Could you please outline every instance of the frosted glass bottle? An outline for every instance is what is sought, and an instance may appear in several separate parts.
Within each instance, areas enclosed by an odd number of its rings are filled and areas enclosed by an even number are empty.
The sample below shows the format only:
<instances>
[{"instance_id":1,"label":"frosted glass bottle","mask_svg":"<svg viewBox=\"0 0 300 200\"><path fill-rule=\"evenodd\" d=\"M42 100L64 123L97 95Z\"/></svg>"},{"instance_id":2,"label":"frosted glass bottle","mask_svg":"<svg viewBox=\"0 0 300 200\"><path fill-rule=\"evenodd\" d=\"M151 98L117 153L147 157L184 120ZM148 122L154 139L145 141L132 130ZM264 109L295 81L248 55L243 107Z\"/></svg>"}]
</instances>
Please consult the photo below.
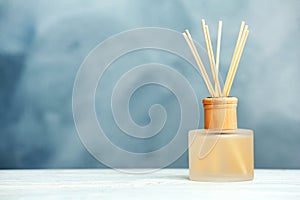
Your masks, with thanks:
<instances>
[{"instance_id":1,"label":"frosted glass bottle","mask_svg":"<svg viewBox=\"0 0 300 200\"><path fill-rule=\"evenodd\" d=\"M237 129L237 123L236 110L238 99L234 97L228 97L224 98L207 98L203 99L204 115L204 129L196 130L191 130L189 133L189 175L191 180L198 181L241 181L252 180L254 176L253 139L253 131L245 129Z\"/></svg>"}]
</instances>

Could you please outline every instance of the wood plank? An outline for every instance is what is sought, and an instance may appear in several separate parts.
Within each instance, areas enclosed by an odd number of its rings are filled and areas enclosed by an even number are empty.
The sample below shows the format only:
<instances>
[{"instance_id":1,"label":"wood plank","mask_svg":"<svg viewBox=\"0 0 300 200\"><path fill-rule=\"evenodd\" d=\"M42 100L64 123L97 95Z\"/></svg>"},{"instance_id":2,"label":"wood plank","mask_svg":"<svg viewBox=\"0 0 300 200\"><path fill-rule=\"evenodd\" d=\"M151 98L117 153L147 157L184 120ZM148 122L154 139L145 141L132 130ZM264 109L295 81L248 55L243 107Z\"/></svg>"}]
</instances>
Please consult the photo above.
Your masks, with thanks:
<instances>
[{"instance_id":1,"label":"wood plank","mask_svg":"<svg viewBox=\"0 0 300 200\"><path fill-rule=\"evenodd\" d=\"M193 182L188 179L188 169L165 169L152 173L139 175L122 173L109 169L75 169L73 170L0 170L0 199L42 199L64 199L68 198L73 199L133 199L139 198L146 199L183 199L187 198L196 199L203 199L212 198L225 199L229 198L238 199L266 199L270 198L275 199L300 199L300 170L255 170L255 177L253 181L243 182L214 183L206 182Z\"/></svg>"}]
</instances>

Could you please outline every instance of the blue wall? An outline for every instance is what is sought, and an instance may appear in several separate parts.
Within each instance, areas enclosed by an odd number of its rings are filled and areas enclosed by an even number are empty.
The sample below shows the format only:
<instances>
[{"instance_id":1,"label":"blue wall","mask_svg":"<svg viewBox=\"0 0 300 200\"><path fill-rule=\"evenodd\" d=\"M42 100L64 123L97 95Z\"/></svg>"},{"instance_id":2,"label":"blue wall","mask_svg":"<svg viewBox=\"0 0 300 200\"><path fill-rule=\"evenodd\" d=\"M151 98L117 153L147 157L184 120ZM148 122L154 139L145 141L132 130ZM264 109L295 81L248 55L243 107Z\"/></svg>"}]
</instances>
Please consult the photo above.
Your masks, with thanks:
<instances>
[{"instance_id":1,"label":"blue wall","mask_svg":"<svg viewBox=\"0 0 300 200\"><path fill-rule=\"evenodd\" d=\"M187 27L202 45L203 43L200 19L204 17L211 28L212 39L215 40L217 21L223 19L223 33L221 74L225 77L232 53L240 23L243 19L249 24L250 34L247 44L231 93L239 98L239 126L253 129L255 133L255 168L300 168L300 91L299 87L300 39L300 0L279 1L253 0L206 1L202 0L188 1L179 0L169 1L141 1L137 0L101 1L66 0L34 1L0 0L0 6L0 168L27 168L104 167L87 152L77 136L72 116L72 89L77 70L85 57L93 47L111 35L130 29L144 27L161 27L173 29L181 32ZM190 70L182 71L195 84L202 82L201 77ZM171 166L175 167L187 167L187 155L185 155ZM147 112L141 107L141 113L137 114L142 120L147 121ZM144 57L145 61L159 61L153 52L151 59ZM206 92L196 93L201 98L207 96ZM144 95L135 94L143 102ZM176 108L176 100L170 100ZM151 86L146 89L151 95Z\"/></svg>"}]
</instances>

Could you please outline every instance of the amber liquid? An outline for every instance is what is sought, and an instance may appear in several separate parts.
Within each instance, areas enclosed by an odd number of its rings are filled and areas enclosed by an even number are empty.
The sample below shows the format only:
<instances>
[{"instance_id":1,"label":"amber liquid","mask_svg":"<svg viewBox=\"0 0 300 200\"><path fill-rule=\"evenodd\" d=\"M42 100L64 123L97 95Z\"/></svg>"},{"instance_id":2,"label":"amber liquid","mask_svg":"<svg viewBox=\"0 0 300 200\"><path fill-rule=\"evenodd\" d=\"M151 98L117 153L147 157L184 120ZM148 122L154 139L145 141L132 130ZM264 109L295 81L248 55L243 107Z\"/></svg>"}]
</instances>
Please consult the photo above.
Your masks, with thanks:
<instances>
[{"instance_id":1,"label":"amber liquid","mask_svg":"<svg viewBox=\"0 0 300 200\"><path fill-rule=\"evenodd\" d=\"M252 180L254 175L253 146L253 131L244 129L224 130L217 131L204 129L202 130L193 130L189 132L189 161L190 179L197 181L241 181Z\"/></svg>"}]
</instances>

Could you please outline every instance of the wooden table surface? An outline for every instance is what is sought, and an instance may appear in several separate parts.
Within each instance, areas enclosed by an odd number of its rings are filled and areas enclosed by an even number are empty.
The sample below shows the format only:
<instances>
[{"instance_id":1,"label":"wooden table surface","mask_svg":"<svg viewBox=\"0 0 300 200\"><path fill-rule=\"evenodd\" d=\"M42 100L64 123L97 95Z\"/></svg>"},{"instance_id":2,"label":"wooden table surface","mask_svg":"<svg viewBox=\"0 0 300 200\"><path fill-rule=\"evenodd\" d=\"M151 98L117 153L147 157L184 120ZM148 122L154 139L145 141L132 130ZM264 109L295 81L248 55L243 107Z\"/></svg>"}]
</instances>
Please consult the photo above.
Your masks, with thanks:
<instances>
[{"instance_id":1,"label":"wooden table surface","mask_svg":"<svg viewBox=\"0 0 300 200\"><path fill-rule=\"evenodd\" d=\"M273 199L300 199L300 170L255 170L255 177L253 181L216 183L206 182L196 182L188 180L188 169L165 169L152 173L138 175L121 173L110 169L75 169L73 170L0 170L0 199L37 199L41 200L50 199L139 199L180 199L184 200L195 199L256 199Z\"/></svg>"}]
</instances>

